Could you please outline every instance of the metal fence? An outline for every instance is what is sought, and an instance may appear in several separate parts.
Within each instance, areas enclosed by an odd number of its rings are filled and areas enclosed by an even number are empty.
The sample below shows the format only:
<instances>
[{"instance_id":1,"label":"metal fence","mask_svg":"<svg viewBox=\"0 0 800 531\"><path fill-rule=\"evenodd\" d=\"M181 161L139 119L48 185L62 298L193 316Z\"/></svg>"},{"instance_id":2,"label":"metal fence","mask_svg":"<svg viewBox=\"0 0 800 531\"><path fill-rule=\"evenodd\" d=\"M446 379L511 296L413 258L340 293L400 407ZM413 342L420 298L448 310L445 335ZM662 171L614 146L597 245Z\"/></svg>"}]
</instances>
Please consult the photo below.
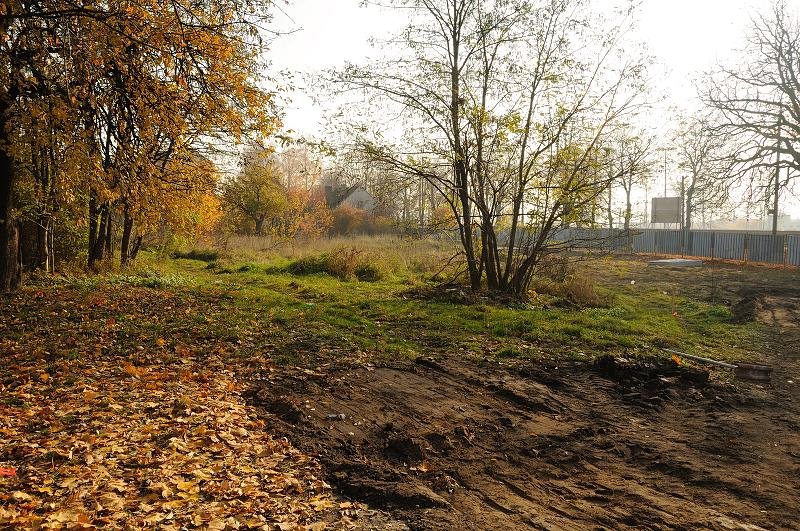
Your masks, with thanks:
<instances>
[{"instance_id":1,"label":"metal fence","mask_svg":"<svg viewBox=\"0 0 800 531\"><path fill-rule=\"evenodd\" d=\"M664 255L676 255L759 263L800 266L800 233L780 233L776 235L764 232L703 230L632 229L628 232L618 229L562 228L555 232L552 239L557 242L571 243L573 247L602 250Z\"/></svg>"}]
</instances>

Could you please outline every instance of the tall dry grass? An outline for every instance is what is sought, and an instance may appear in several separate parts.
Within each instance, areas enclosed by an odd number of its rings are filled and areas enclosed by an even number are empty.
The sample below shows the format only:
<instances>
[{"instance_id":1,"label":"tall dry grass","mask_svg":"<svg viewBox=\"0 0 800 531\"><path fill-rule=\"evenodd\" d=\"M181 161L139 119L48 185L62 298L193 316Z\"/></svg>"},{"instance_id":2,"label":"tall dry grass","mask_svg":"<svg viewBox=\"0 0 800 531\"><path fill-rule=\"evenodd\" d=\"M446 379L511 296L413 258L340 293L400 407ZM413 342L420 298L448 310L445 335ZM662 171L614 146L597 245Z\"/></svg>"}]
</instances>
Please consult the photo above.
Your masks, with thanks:
<instances>
[{"instance_id":1,"label":"tall dry grass","mask_svg":"<svg viewBox=\"0 0 800 531\"><path fill-rule=\"evenodd\" d=\"M435 274L460 250L456 241L441 239L416 239L392 235L377 235L375 236L344 236L306 240L278 240L264 236L234 236L228 239L223 246L225 252L236 259L257 262L267 262L279 259L294 261L299 259L340 253L344 250L355 250L363 257L389 271L425 274Z\"/></svg>"}]
</instances>

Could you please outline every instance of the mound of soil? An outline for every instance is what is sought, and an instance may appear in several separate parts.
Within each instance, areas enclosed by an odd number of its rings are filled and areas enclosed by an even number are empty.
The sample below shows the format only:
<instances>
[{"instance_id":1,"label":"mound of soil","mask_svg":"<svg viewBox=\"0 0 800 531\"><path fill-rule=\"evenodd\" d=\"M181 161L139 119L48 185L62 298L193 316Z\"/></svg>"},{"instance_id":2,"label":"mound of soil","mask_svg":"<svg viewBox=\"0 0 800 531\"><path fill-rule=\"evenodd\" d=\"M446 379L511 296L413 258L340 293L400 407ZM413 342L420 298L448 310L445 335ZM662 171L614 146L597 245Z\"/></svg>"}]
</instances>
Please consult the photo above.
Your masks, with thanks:
<instances>
[{"instance_id":1,"label":"mound of soil","mask_svg":"<svg viewBox=\"0 0 800 531\"><path fill-rule=\"evenodd\" d=\"M632 526L654 529L681 527L732 528L748 526L785 527L797 521L800 498L800 422L796 402L777 398L757 386L742 384L738 387L709 382L708 373L669 362L644 364L606 357L596 363L508 368L493 363L446 358L392 366L341 367L278 374L251 392L250 401L262 409L269 429L289 438L294 445L319 457L329 481L340 495L370 504L413 529L623 528Z\"/></svg>"}]
</instances>

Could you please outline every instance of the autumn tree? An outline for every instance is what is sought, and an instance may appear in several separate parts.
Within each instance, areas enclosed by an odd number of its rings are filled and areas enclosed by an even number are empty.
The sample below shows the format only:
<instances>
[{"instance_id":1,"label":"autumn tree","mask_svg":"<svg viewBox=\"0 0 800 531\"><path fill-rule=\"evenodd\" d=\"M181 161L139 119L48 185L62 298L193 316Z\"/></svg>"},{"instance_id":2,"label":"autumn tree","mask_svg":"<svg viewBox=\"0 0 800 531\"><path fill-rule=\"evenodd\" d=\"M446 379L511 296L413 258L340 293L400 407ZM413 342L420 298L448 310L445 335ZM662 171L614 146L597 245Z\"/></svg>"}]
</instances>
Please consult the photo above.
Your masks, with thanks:
<instances>
[{"instance_id":1,"label":"autumn tree","mask_svg":"<svg viewBox=\"0 0 800 531\"><path fill-rule=\"evenodd\" d=\"M610 197L616 187L621 188L625 199L625 206L623 212L623 230L629 230L633 214L632 194L635 188L646 184L651 177L654 162L655 138L644 132L633 132L630 127L623 127L610 144L612 146L606 155L607 171L610 172L612 185L609 191ZM612 220L611 207L612 201L609 197L608 205L608 217Z\"/></svg>"},{"instance_id":2,"label":"autumn tree","mask_svg":"<svg viewBox=\"0 0 800 531\"><path fill-rule=\"evenodd\" d=\"M249 232L260 235L265 234L265 229L288 208L286 191L281 182L281 174L278 165L268 154L252 152L245 157L240 173L222 184L222 196L224 206L233 217L243 218L249 225Z\"/></svg>"},{"instance_id":3,"label":"autumn tree","mask_svg":"<svg viewBox=\"0 0 800 531\"><path fill-rule=\"evenodd\" d=\"M262 48L261 22L266 20L268 3L258 4L240 0L213 0L201 3L178 0L166 4L158 1L85 3L51 0L0 3L0 54L4 59L0 82L0 289L9 290L19 283L18 238L19 214L13 198L23 175L21 162L31 138L38 142L32 152L42 152L42 146L54 146L66 162L50 173L67 198L80 197L88 204L89 263L112 253L113 224L130 225L138 197L167 192L161 199L168 201L170 192L192 186L185 173L178 181L168 167L174 159L185 159L202 146L214 146L251 132L270 133L277 123L269 95L258 86ZM44 112L45 119L29 119Z\"/></svg>"}]
</instances>

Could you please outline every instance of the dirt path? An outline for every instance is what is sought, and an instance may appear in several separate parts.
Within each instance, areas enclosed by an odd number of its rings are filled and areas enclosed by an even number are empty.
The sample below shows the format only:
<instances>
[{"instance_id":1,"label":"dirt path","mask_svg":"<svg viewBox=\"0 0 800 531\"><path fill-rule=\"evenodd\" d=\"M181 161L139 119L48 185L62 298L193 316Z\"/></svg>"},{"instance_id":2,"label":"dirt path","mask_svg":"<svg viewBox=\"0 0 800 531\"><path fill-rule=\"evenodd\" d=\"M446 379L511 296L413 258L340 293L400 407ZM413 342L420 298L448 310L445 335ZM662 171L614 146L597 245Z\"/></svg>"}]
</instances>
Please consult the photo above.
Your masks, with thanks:
<instances>
[{"instance_id":1,"label":"dirt path","mask_svg":"<svg viewBox=\"0 0 800 531\"><path fill-rule=\"evenodd\" d=\"M452 358L422 359L412 364L376 367L325 368L279 374L255 390L249 399L265 411L269 429L285 435L302 450L320 457L327 479L340 494L386 511L399 521L414 529L569 529L643 527L650 529L689 527L720 529L792 529L800 517L800 411L792 375L799 376L797 357L776 357L776 380L772 386L727 382L701 371L666 362L659 366L644 366L605 357L594 365L512 368L489 362L456 360Z\"/></svg>"}]
</instances>

